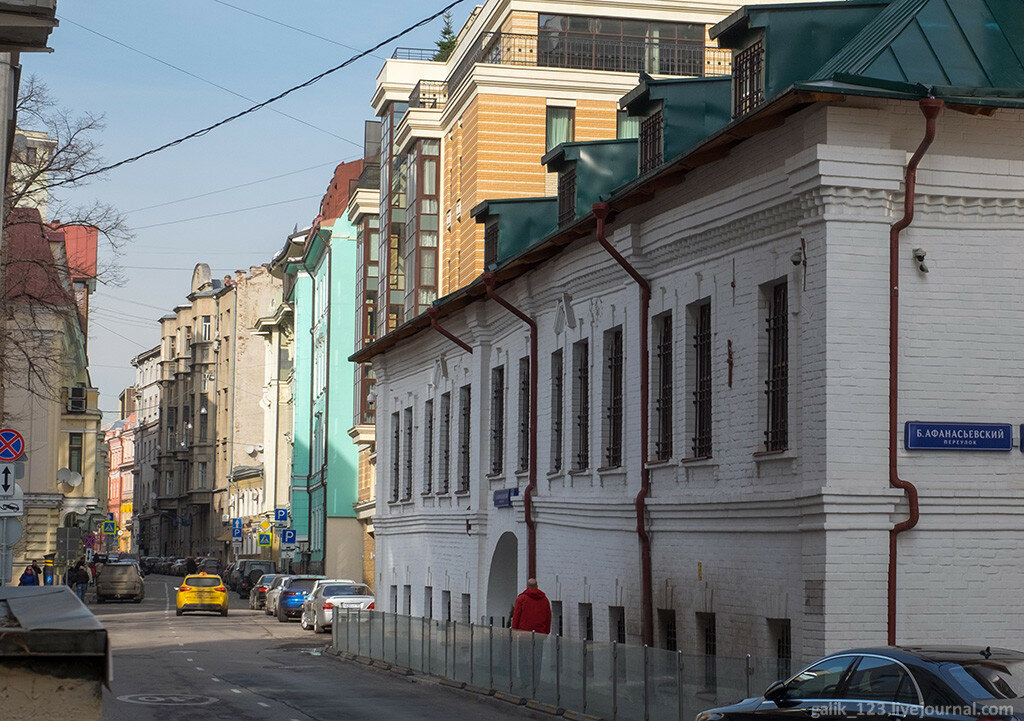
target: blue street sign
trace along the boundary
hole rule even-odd
[[[232,539],[242,539],[242,531],[241,527],[232,528]]]
[[[281,540],[282,544],[289,545],[294,545],[296,542],[296,531],[293,529],[284,529],[281,533]]]
[[[964,423],[908,421],[905,425],[904,443],[906,450],[962,450],[985,451],[1010,451],[1013,445],[1012,428],[1011,424],[995,423]]]
[[[272,545],[272,534],[268,533],[259,533],[258,536],[258,546],[263,547],[268,547]]]
[[[114,515],[113,513],[108,513],[107,516],[108,516],[108,520],[112,521],[115,520]]]
[[[287,522],[288,518],[288,508],[275,508],[275,522]]]
[[[242,519],[238,518],[231,518],[232,529],[242,529]]]
[[[503,507],[512,507],[512,498],[519,495],[519,488],[510,488],[508,489],[500,489],[493,492],[493,505],[498,508]]]
[[[103,522],[103,533],[106,535],[116,535],[116,522],[109,520]]]

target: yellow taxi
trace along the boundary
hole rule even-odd
[[[176,601],[176,615],[180,616],[187,611],[210,611],[219,612],[223,617],[228,615],[228,593],[221,576],[203,573],[186,576],[177,590]]]

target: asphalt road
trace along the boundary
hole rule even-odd
[[[297,622],[283,624],[259,611],[249,611],[246,601],[231,593],[229,616],[202,614],[175,615],[174,588],[181,579],[152,575],[146,579],[146,597],[142,604],[126,603],[91,604],[91,608],[109,632],[113,656],[113,685],[104,693],[103,714],[104,721],[160,721],[208,719],[243,719],[257,721],[360,720],[372,721],[439,720],[505,721],[535,717],[522,710],[431,684],[414,681],[322,653],[330,637],[301,630]]]

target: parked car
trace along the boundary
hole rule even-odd
[[[738,703],[708,710],[698,714],[697,721],[791,721],[797,718],[862,718],[866,721],[911,717],[915,719],[950,719],[981,716],[991,718],[1010,717],[1024,709],[1024,652],[979,646],[970,647],[887,647],[848,650],[825,657],[785,681],[778,681],[769,686],[762,697],[746,699]]]
[[[221,573],[222,569],[222,565],[219,559],[211,557],[204,557],[206,558],[197,559],[197,572],[203,572],[214,575],[219,575],[223,576]]]
[[[253,559],[241,559],[236,565],[229,579],[229,586],[238,593],[240,597],[248,597],[252,588],[254,587],[261,576],[267,574],[274,574],[277,570],[275,562],[271,560]]]
[[[250,591],[249,598],[249,608],[254,610],[264,608],[266,604],[267,591],[274,579],[278,578],[281,574],[264,574],[259,577],[256,583]]]
[[[186,567],[187,559],[183,558],[176,558],[171,564],[169,568],[169,575],[184,576]]]
[[[219,612],[221,616],[228,616],[228,594],[221,578],[216,575],[202,573],[187,575],[180,586],[176,587],[176,615],[180,616],[187,611],[210,611]]]
[[[266,590],[265,597],[264,610],[266,615],[276,615],[276,604],[282,585],[288,579],[292,577],[291,575],[283,574],[274,578]]]
[[[366,585],[346,579],[318,580],[303,602],[300,623],[304,630],[312,630],[316,633],[322,633],[332,626],[333,610],[337,606],[343,612],[347,609],[373,609],[374,599]]]
[[[121,600],[130,599],[137,603],[141,603],[145,594],[143,579],[139,567],[133,562],[115,562],[104,564],[96,577],[96,602],[101,603],[115,599]]]
[[[275,603],[275,614],[280,622],[285,622],[294,617],[302,615],[302,605],[306,597],[318,580],[324,579],[324,575],[298,575],[289,577],[280,586]]]

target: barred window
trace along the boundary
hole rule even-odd
[[[573,430],[573,470],[586,470],[589,466],[589,436],[590,432],[589,407],[589,348],[587,340],[581,340],[573,345],[573,415],[574,419]]]
[[[704,669],[704,684],[705,690],[715,690],[717,683],[717,648],[716,621],[714,613],[696,613],[697,619],[698,631],[703,642],[703,648],[705,660]]]
[[[530,446],[529,442],[530,436],[530,381],[531,373],[529,357],[524,357],[519,360],[518,380],[519,384],[518,405],[518,456],[517,471],[527,471],[530,466]]]
[[[776,678],[781,679],[789,678],[791,674],[792,648],[791,643],[791,623],[789,619],[768,619],[769,631],[774,643],[776,651]]]
[[[694,386],[692,391],[694,410],[694,434],[692,444],[693,458],[709,458],[712,454],[712,382],[711,359],[711,305],[709,300],[698,305],[694,310],[694,321],[695,331],[693,339],[694,361]]]
[[[490,475],[500,475],[503,471],[503,455],[505,435],[505,402],[504,365],[491,369],[490,464]]]
[[[642,120],[640,124],[639,137],[639,171],[641,175],[653,170],[662,165],[664,152],[663,129],[663,110],[658,110]]]
[[[413,410],[411,407],[404,409],[404,441],[403,486],[402,500],[409,500],[412,496],[413,488]]]
[[[560,172],[558,178],[558,222],[560,228],[572,223],[576,215],[576,171],[574,166]]]
[[[767,424],[765,432],[765,447],[768,452],[785,450],[788,446],[788,307],[787,282],[783,280],[773,285],[770,290],[766,328],[768,337],[768,358],[766,386],[767,406]]]
[[[765,101],[764,78],[764,63],[765,47],[762,39],[742,51],[736,54],[733,63],[733,117],[739,117],[756,108]]]
[[[432,492],[433,488],[434,456],[434,403],[433,399],[428,399],[424,405],[424,456],[423,479],[423,493],[428,494]]]
[[[443,393],[440,400],[439,437],[439,474],[437,490],[438,494],[448,494],[450,489],[450,471],[451,465],[450,461],[451,439],[451,392]]]
[[[656,388],[655,409],[655,456],[657,460],[667,460],[672,456],[673,448],[673,358],[672,335],[672,315],[669,311],[656,319],[657,344],[655,351]]]
[[[392,445],[391,452],[391,491],[390,500],[393,502],[398,501],[400,490],[401,458],[400,452],[401,432],[401,428],[400,413],[394,412],[391,418],[391,441]]]
[[[604,333],[605,377],[604,438],[604,467],[609,468],[620,467],[622,459],[623,384],[622,379],[623,361],[622,328],[618,327]]]
[[[563,352],[559,350],[551,354],[551,385],[550,389],[551,399],[551,471],[556,472],[562,470],[563,460],[563,411],[564,379]]]
[[[459,432],[458,482],[457,493],[468,493],[470,489],[470,463],[471,449],[470,445],[471,431],[470,425],[471,413],[471,385],[460,387]]]

